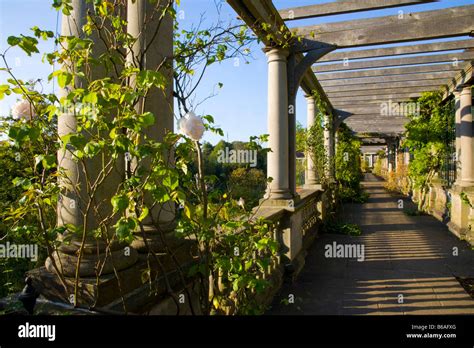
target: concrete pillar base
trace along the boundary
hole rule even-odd
[[[466,197],[470,202],[474,202],[474,186],[466,187],[457,184],[450,190],[451,200],[451,208],[450,221],[448,225],[449,230],[459,238],[466,240],[471,244],[474,244],[474,209],[465,201]]]
[[[125,248],[112,251],[107,255],[105,251],[98,254],[98,255],[91,250],[84,251],[79,266],[79,276],[84,277],[94,277],[99,271],[101,275],[111,274],[115,271],[120,271],[129,267],[136,263],[138,255],[136,250],[130,247],[125,247]],[[52,257],[56,265],[62,274],[67,277],[75,277],[77,268],[78,258],[78,254],[69,254],[59,251],[53,253]],[[51,257],[48,257],[45,263],[46,269],[52,273],[56,273]]]
[[[173,249],[184,244],[185,240],[181,238],[177,238],[173,233],[177,223],[173,222],[160,224],[160,228],[158,230],[155,226],[145,225],[144,228],[144,237],[141,230],[137,230],[135,233],[136,237],[131,244],[132,247],[140,253],[148,253],[149,251],[158,252],[162,252],[168,250],[166,248]]]

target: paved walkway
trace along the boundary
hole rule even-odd
[[[446,227],[431,216],[408,216],[396,206],[398,198],[388,193],[383,187],[383,183],[370,174],[365,177],[363,184],[370,195],[368,203],[346,205],[341,215],[341,220],[356,223],[362,228],[363,234],[357,237],[329,234],[321,235],[309,250],[305,267],[295,283],[285,285],[268,314],[371,315],[387,314],[391,315],[408,314],[474,314],[474,301],[460,285],[455,276],[474,277],[474,251],[448,231]],[[359,262],[355,259],[325,257],[326,245],[333,245],[333,241],[339,244],[363,244],[365,249],[365,261]],[[295,304],[282,304],[280,299],[288,299],[289,294],[294,294]],[[456,247],[460,255],[452,256]]]

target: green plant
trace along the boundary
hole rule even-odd
[[[454,116],[451,104],[441,105],[442,96],[442,92],[425,92],[417,101],[420,105],[420,113],[418,114],[409,116],[410,120],[406,125],[405,140],[402,145],[408,148],[413,157],[409,165],[409,176],[414,188],[419,188],[421,192],[421,196],[419,202],[419,210],[423,206],[429,184],[433,177],[446,165],[445,161],[451,154],[452,150],[450,144],[453,140],[453,133],[451,129],[454,124]]]
[[[276,261],[279,244],[273,239],[273,224],[244,211],[230,195],[220,190],[211,190],[208,185],[213,179],[213,175],[207,176],[204,167],[202,146],[198,139],[166,131],[159,139],[148,129],[157,123],[158,116],[146,110],[147,101],[156,94],[169,93],[168,70],[174,66],[175,95],[182,118],[191,109],[189,102],[209,65],[241,55],[250,38],[245,27],[217,25],[206,30],[180,30],[175,22],[175,36],[173,60],[168,57],[155,66],[146,66],[145,49],[136,53],[131,49],[140,37],[125,34],[127,24],[123,19],[125,2],[91,1],[83,36],[55,36],[52,32],[33,29],[34,36],[12,36],[8,38],[9,48],[0,55],[5,66],[2,70],[11,76],[7,85],[2,85],[0,97],[14,93],[28,103],[31,113],[29,119],[10,122],[5,128],[14,149],[24,151],[26,164],[22,168],[22,176],[12,169],[13,185],[19,196],[12,197],[11,209],[7,213],[7,230],[22,235],[44,247],[67,293],[73,293],[77,305],[81,261],[89,240],[105,244],[105,259],[98,261],[94,272],[98,280],[114,243],[127,244],[141,236],[145,239],[145,224],[153,226],[163,237],[162,227],[157,217],[168,207],[181,206],[183,212],[174,216],[177,236],[195,243],[196,262],[188,275],[176,259],[172,258],[185,290],[189,277],[199,282],[201,313],[206,314],[221,313],[254,314],[262,311],[255,297],[269,284],[264,276]],[[37,54],[39,38],[55,40],[59,48],[45,56],[49,64],[63,67],[51,74],[50,79],[56,78],[63,92],[61,97],[36,91],[28,84],[17,78],[8,64],[7,51],[17,45],[28,55]],[[62,270],[54,260],[60,244],[58,237],[62,243],[78,242],[73,289],[68,289]],[[78,198],[77,224],[56,224],[57,203],[72,195]],[[171,0],[150,1],[158,28],[168,16],[174,18],[176,11]],[[57,152],[76,165],[80,178],[79,182],[57,163]],[[74,128],[58,135],[57,119],[65,113],[74,115]],[[168,275],[161,265],[160,256],[148,247],[147,260],[153,260],[161,269],[155,276]],[[213,116],[202,116],[203,127],[222,135],[224,131],[214,126]],[[71,15],[70,1],[54,1],[54,6],[66,16]],[[167,283],[167,292],[177,303],[177,294]],[[160,45],[156,36],[152,36],[147,44]],[[128,157],[125,175],[112,176],[121,171]],[[170,247],[164,242],[164,249],[171,255]],[[197,161],[195,174],[189,169]],[[155,279],[149,276],[150,287]],[[117,271],[112,261],[115,276]]]
[[[360,145],[361,145],[360,141],[354,136],[349,128],[342,122],[338,130],[338,142],[335,161],[336,171],[336,179],[338,183],[338,195],[342,202],[355,202],[362,203],[366,201],[368,197],[363,191],[360,183],[362,178]]]
[[[337,234],[341,234],[353,236],[358,236],[362,234],[362,232],[361,228],[357,224],[340,222],[335,222],[331,223],[327,223],[324,229],[326,233]]]
[[[305,146],[307,155],[312,158],[314,167],[316,172],[316,177],[320,183],[326,183],[328,179],[326,176],[326,169],[328,165],[326,150],[324,144],[324,124],[323,126],[324,114],[321,112],[317,112],[315,120],[313,126],[308,129],[306,135],[306,142]]]

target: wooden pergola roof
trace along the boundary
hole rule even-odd
[[[380,113],[382,103],[399,103],[418,97],[425,91],[444,90],[444,98],[448,99],[456,87],[472,80],[472,62],[474,58],[474,39],[463,38],[474,34],[474,5],[450,7],[446,9],[408,13],[396,11],[396,15],[338,22],[325,23],[323,17],[363,11],[368,14],[373,10],[431,3],[437,1],[387,0],[341,0],[320,4],[276,10],[271,0],[227,0],[247,24],[251,27],[265,44],[265,35],[259,31],[259,23],[270,23],[276,28],[291,31],[301,38],[306,48],[296,58],[300,61],[310,54],[312,48],[331,47],[336,49],[321,58],[306,72],[301,86],[307,94],[316,89],[322,96],[323,100],[329,101],[329,110],[340,116],[344,115],[345,121],[354,131],[362,133],[399,134],[403,132],[406,115],[384,115]],[[319,17],[323,23],[290,28],[284,23]],[[447,42],[445,38],[460,38]],[[428,44],[421,41],[431,40]]]

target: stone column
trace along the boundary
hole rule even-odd
[[[334,180],[335,180],[336,176],[336,164],[337,148],[339,139],[338,136],[337,129],[334,128],[333,122],[333,118],[331,118],[331,125],[332,129],[331,134],[331,159],[332,157],[331,166],[331,175]]]
[[[332,131],[332,119],[331,115],[327,114],[324,117],[324,146],[326,150],[326,176],[329,181],[332,181],[334,177],[333,173],[334,165],[333,167],[334,147],[334,142],[333,137],[334,135]]]
[[[455,155],[456,163],[455,161],[456,167],[456,183],[461,182],[461,167],[460,163],[461,147],[461,132],[460,128],[461,124],[461,111],[460,102],[461,90],[456,90],[453,92],[455,104]]]
[[[454,93],[455,98],[456,140],[456,158],[457,168],[455,185],[450,189],[451,195],[450,221],[448,225],[449,230],[459,237],[474,245],[474,232],[471,230],[474,223],[474,208],[465,202],[465,197],[472,202],[474,201],[474,135],[472,111],[472,97],[471,86],[465,85],[459,87]]]
[[[166,80],[166,88],[162,90],[155,87],[150,90],[145,100],[140,100],[136,107],[138,113],[151,112],[155,117],[155,124],[145,129],[143,133],[145,137],[160,142],[168,132],[173,132],[174,125],[173,102],[173,71],[172,67],[173,45],[173,18],[168,14],[160,22],[161,12],[163,8],[155,9],[156,5],[151,4],[148,0],[128,0],[127,13],[127,31],[132,36],[138,38],[127,56],[128,63],[144,70],[156,70],[164,62],[159,72],[163,74]],[[159,205],[155,205],[150,211],[149,215],[144,221],[144,229],[146,233],[146,243],[141,232],[137,230],[137,238],[131,245],[141,252],[148,252],[147,246],[156,251],[163,250],[164,247],[161,232],[169,237],[175,226],[175,209],[173,201]],[[138,163],[132,159],[131,168],[133,172],[139,165],[145,168],[149,167],[149,161]],[[169,164],[173,163],[173,153],[164,154],[169,158]],[[168,247],[177,240],[172,241],[167,239]],[[149,206],[152,206],[152,198],[148,197]],[[153,16],[153,11],[159,11]]]
[[[82,163],[73,159],[72,149],[58,150],[58,167],[65,172],[65,177],[60,179],[61,192],[58,201],[57,213],[59,226],[72,225],[79,229],[79,233],[70,235],[72,231],[67,231],[60,240],[68,239],[67,243],[62,243],[52,257],[46,260],[46,268],[52,272],[56,272],[56,267],[65,277],[72,277],[76,275],[76,269],[79,265],[79,276],[84,277],[95,277],[101,267],[101,275],[112,273],[126,268],[134,264],[137,259],[137,254],[133,249],[127,248],[121,243],[113,242],[107,252],[105,241],[101,238],[96,239],[93,235],[95,230],[107,228],[108,235],[111,241],[115,233],[113,225],[117,219],[109,219],[107,226],[99,226],[100,220],[112,217],[112,209],[110,201],[124,177],[124,158],[119,158],[114,162],[110,173],[97,188],[91,208],[87,209],[90,200],[87,187],[87,180],[83,165],[87,168],[88,179],[90,184],[95,183],[104,170],[101,157],[86,159]],[[73,9],[69,16],[63,15],[61,32],[63,36],[83,36],[82,27],[86,22],[86,14],[88,9],[92,10],[92,5],[84,0],[73,0],[71,4]],[[62,113],[58,118],[58,137],[77,132],[76,106],[63,107]],[[105,50],[100,40],[96,36],[91,36],[94,43],[94,55],[98,55]],[[93,79],[101,78],[106,73],[100,68],[95,68],[91,73]],[[59,97],[65,97],[74,86],[71,85],[59,90]],[[87,88],[86,81],[77,77],[73,84],[80,87]],[[81,261],[78,266],[78,255],[81,254]],[[105,159],[111,159],[108,155],[104,154]],[[83,228],[86,235],[83,242]]]
[[[268,66],[268,116],[269,144],[271,151],[267,155],[267,176],[273,178],[267,191],[267,197],[273,200],[284,200],[292,198],[289,188],[289,156],[288,103],[287,64],[288,51],[283,49],[276,48],[272,48],[266,51]]]
[[[308,188],[314,188],[319,182],[316,171],[316,167],[314,162],[313,155],[307,150],[306,159],[307,157],[306,164],[306,175],[305,186]],[[307,127],[308,133],[310,129],[311,129],[315,122],[316,117],[315,96],[306,96],[307,106]]]
[[[394,171],[398,171],[398,153],[399,155],[398,146],[398,142],[399,141],[395,142],[394,147],[393,154],[394,152],[394,167],[395,165]]]
[[[472,110],[472,91],[470,85],[464,85],[460,93],[460,157],[461,175],[460,186],[474,186],[474,134]]]
[[[385,161],[385,168],[387,171],[387,173],[391,172],[390,157],[390,144],[387,142],[385,153],[386,154]]]

